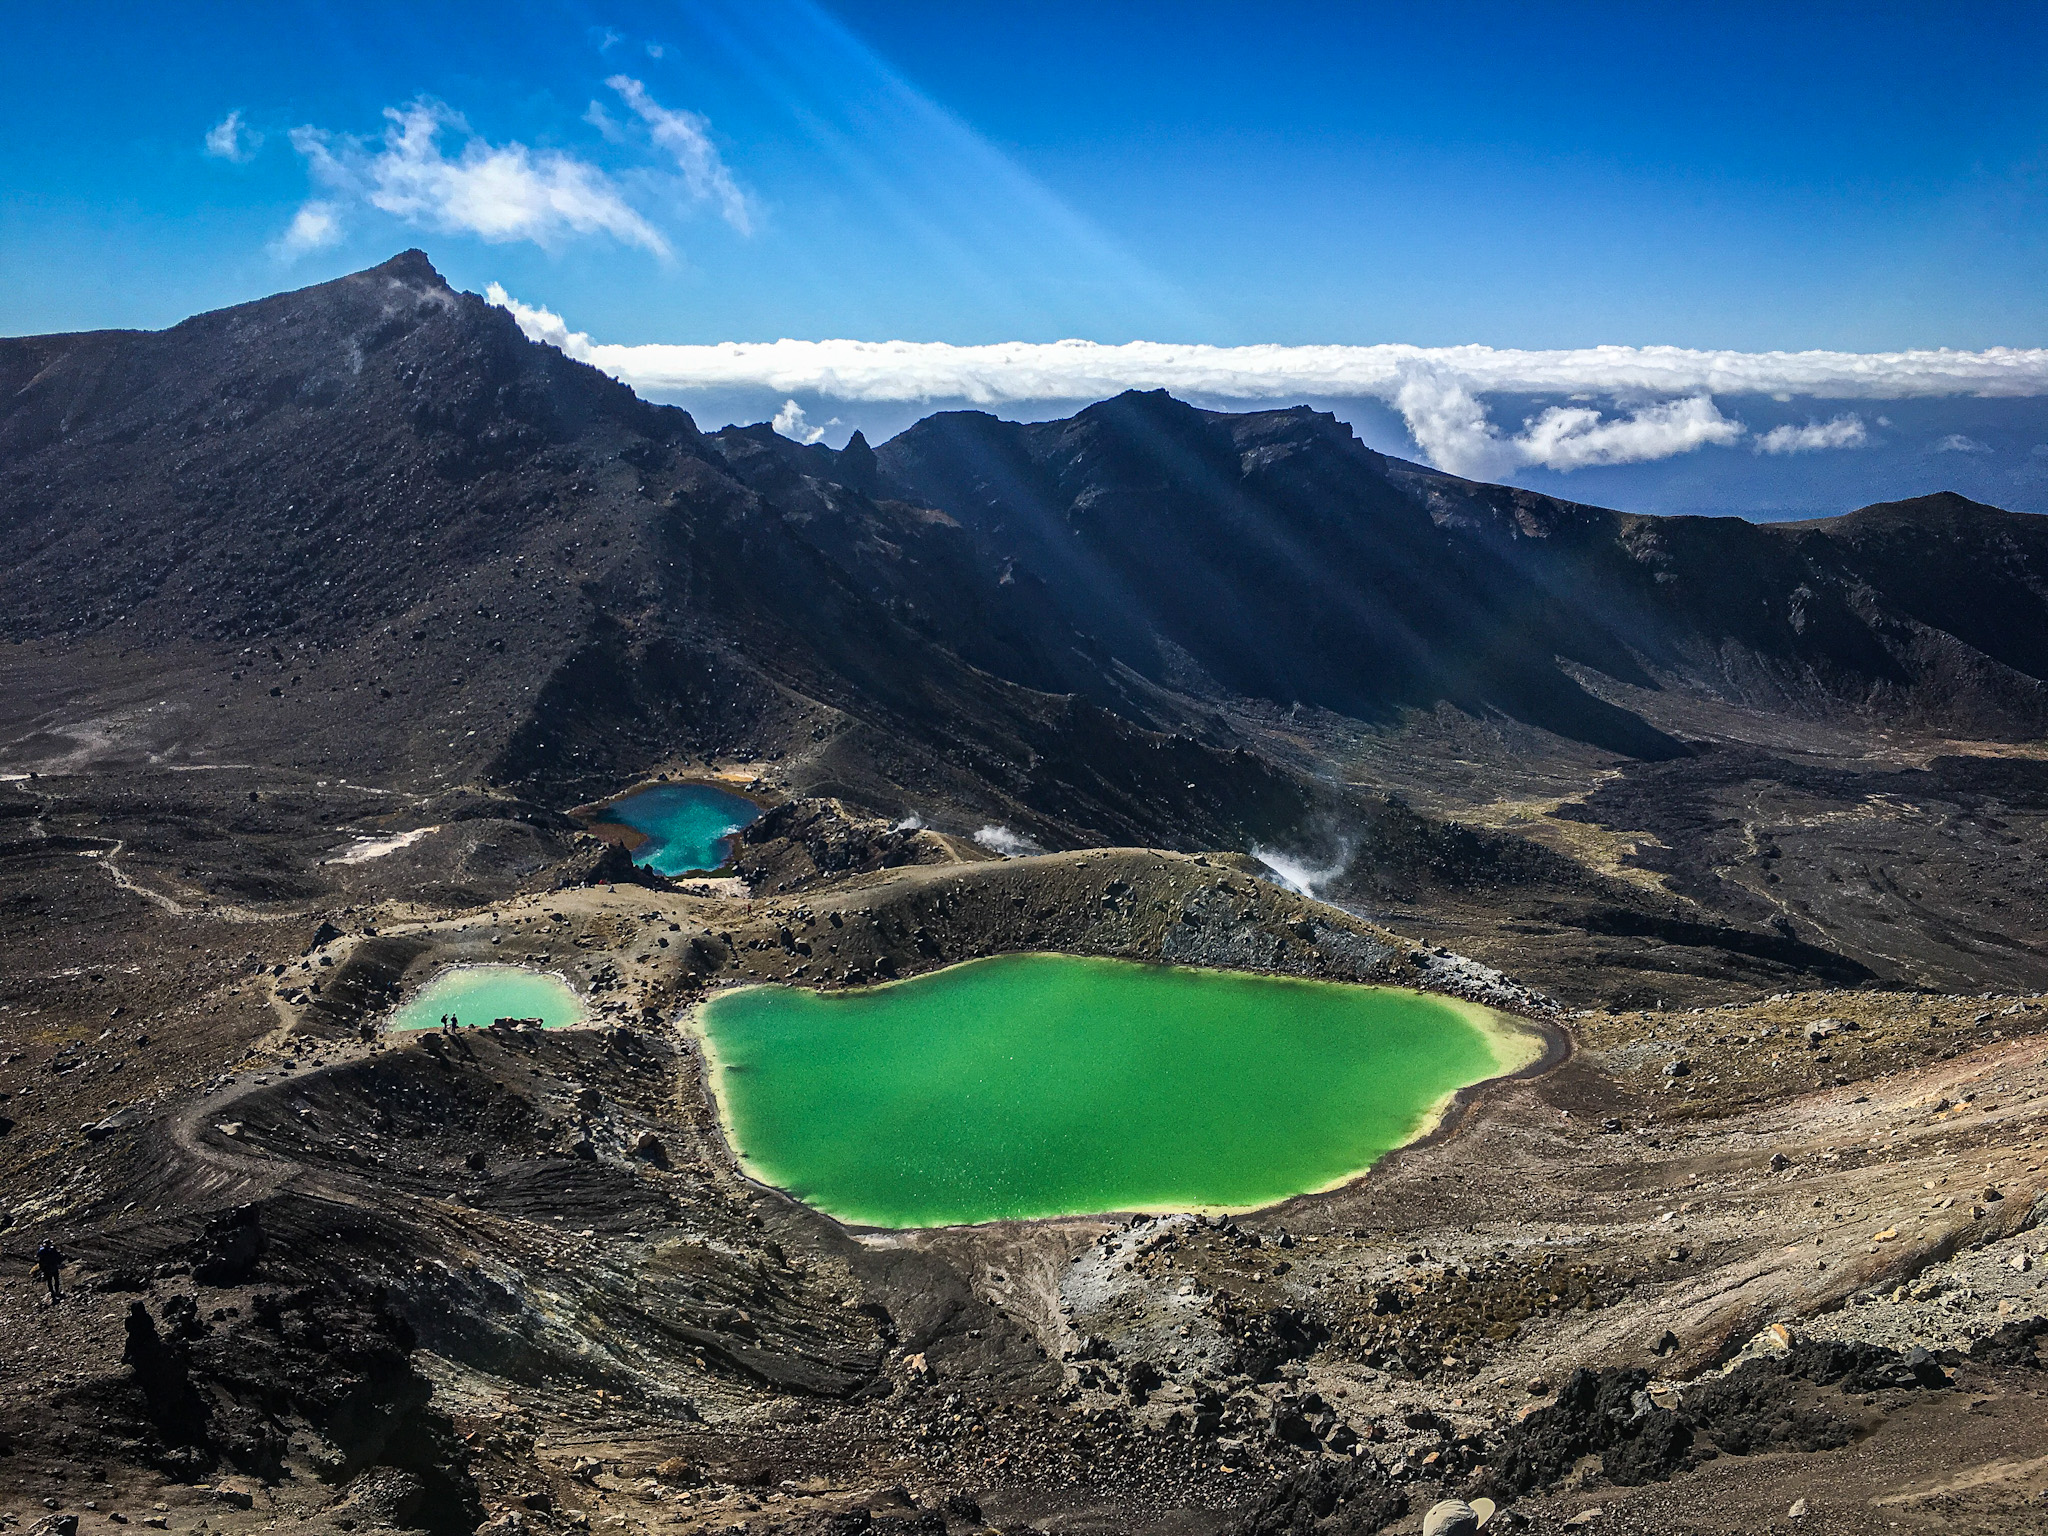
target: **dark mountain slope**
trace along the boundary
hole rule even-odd
[[[71,659],[75,709],[180,670],[178,750],[416,782],[510,779],[557,803],[600,792],[679,754],[746,758],[808,752],[818,781],[885,805],[924,804],[1019,821],[1054,838],[1229,841],[1302,814],[1304,789],[1249,755],[1151,737],[1091,707],[979,674],[890,614],[805,536],[802,498],[787,512],[734,478],[682,411],[646,405],[614,381],[522,337],[506,314],[448,288],[418,252],[363,274],[193,320],[164,333],[109,333],[0,343],[0,528],[16,556],[0,574],[0,635]]]
[[[1765,709],[1810,713],[1847,707],[1896,725],[1992,738],[2030,738],[2048,728],[2048,518],[2003,511],[1948,493],[1875,506],[1828,520],[1759,525],[1734,518],[1648,517],[1570,504],[1387,460],[1391,477],[1429,508],[1434,519],[1490,546],[1560,601],[1634,653],[1663,678]]]
[[[1112,661],[1156,683],[1326,707],[1362,719],[1445,698],[1467,708],[1488,707],[1633,756],[1669,756],[1677,744],[1583,691],[1555,668],[1554,654],[1645,682],[1629,654],[1571,622],[1570,613],[1487,548],[1442,527],[1386,477],[1384,462],[1331,418],[1300,410],[1231,417],[1194,410],[1162,394],[1131,393],[1092,407],[1069,421],[1019,427],[970,412],[932,417],[885,445],[877,456],[889,479],[961,520],[1026,602],[1040,604],[1039,628],[1062,627],[1084,638],[1085,646],[1040,645],[1063,664],[1053,686],[1084,687]]]
[[[1640,517],[1452,477],[1367,450],[1335,419],[1303,409],[1236,416],[1196,411],[1160,395],[1127,394],[1061,422],[1019,426],[973,412],[933,416],[883,446],[876,457],[894,489],[951,513],[978,547],[979,566],[1007,582],[1009,621],[953,639],[961,652],[992,668],[1026,653],[1047,669],[1033,680],[1113,699],[1117,667],[1162,684],[1327,707],[1362,719],[1437,700],[1491,709],[1579,740],[1642,757],[1670,756],[1671,741],[1578,687],[1553,657],[1639,687],[1680,686],[1795,714],[1864,709],[1911,725],[1989,735],[2034,735],[2048,719],[2041,681],[2048,671],[2048,522],[1946,497],[1814,524],[1761,526],[1734,519]],[[983,639],[1016,632],[1036,637],[1030,648]]]
[[[2048,680],[2048,518],[1996,509],[1948,492],[1901,502],[1878,504],[1827,522],[1779,526],[1774,530],[1807,546],[1824,542],[1844,570],[1854,574],[1902,614],[1933,631],[1946,633],[2003,666],[2036,680]]]
[[[863,440],[840,452],[791,442],[764,425],[723,430],[710,438],[731,472],[784,509],[792,526],[900,621],[987,672],[1045,691],[1082,694],[1130,719],[1171,731],[1207,718],[1123,665],[1099,640],[1074,628],[1070,606],[1063,606],[1036,569],[1024,567],[953,517],[915,499],[915,493],[881,477]]]

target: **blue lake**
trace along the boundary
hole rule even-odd
[[[760,808],[748,800],[710,785],[661,785],[625,797],[606,806],[601,819],[639,832],[643,839],[630,850],[634,862],[666,877],[715,871],[730,860],[734,835],[760,815]]]

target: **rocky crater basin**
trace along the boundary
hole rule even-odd
[[[735,1153],[753,1175],[846,1222],[901,1229],[1111,1211],[1243,1211],[1352,1180],[1388,1151],[1429,1132],[1458,1089],[1529,1065],[1543,1050],[1535,1031],[1479,1005],[1407,990],[1045,953],[990,957],[891,984],[825,993],[774,984],[726,990],[696,1011],[722,1121]]]
[[[575,989],[557,975],[510,963],[449,966],[433,977],[396,1011],[388,1027],[402,1031],[440,1028],[445,1021],[465,1027],[486,1027],[501,1019],[512,1019],[552,1028],[582,1023],[587,1009]]]

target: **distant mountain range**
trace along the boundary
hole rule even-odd
[[[298,685],[348,697],[363,718],[304,720],[307,749],[395,766],[409,740],[452,773],[592,786],[674,749],[801,753],[850,732],[860,744],[813,754],[872,790],[964,775],[1037,814],[1107,833],[1142,821],[1089,772],[1046,774],[1041,760],[1193,729],[1219,699],[1306,705],[1377,723],[1444,700],[1637,758],[1685,749],[1591,681],[1694,690],[1762,711],[1850,711],[1906,727],[1991,738],[2041,735],[2048,711],[2048,521],[1941,495],[1797,525],[1636,516],[1455,478],[1368,450],[1332,418],[1302,408],[1229,416],[1134,392],[1036,426],[960,411],[928,418],[879,448],[800,446],[761,426],[714,433],[523,337],[504,313],[447,287],[419,251],[354,277],[190,320],[164,333],[95,333],[0,342],[0,519],[13,554],[0,576],[0,632],[16,642],[235,656],[285,646],[309,654]],[[209,738],[226,751],[280,706],[223,675]],[[460,736],[436,735],[450,705],[463,711]],[[1203,771],[1243,777],[1228,751]]]

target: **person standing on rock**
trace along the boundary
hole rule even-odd
[[[46,1240],[36,1250],[32,1272],[42,1279],[46,1287],[49,1304],[54,1305],[61,1300],[61,1270],[66,1261],[65,1257],[53,1243]]]

